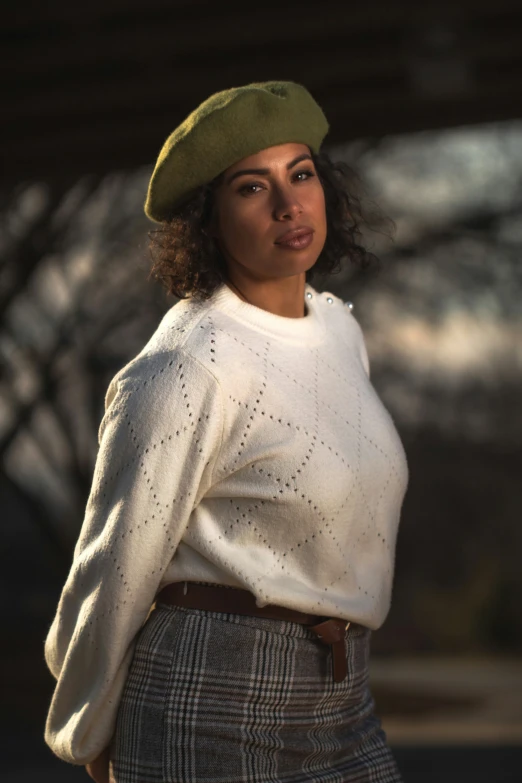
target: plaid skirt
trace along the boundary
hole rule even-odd
[[[135,650],[120,702],[110,750],[110,771],[116,783],[373,783],[404,783],[379,720],[374,713],[374,703],[369,687],[369,654],[371,630],[355,624],[346,631],[348,676],[339,684],[333,680],[330,647],[321,642],[310,629],[300,623],[198,609],[191,609],[158,603],[138,634]]]

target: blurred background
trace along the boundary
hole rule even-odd
[[[147,184],[159,150],[172,129],[212,92],[252,81],[290,79],[304,84],[323,108],[332,126],[323,147],[333,158],[348,161],[361,178],[366,208],[381,210],[395,222],[395,234],[369,230],[365,243],[382,259],[380,270],[362,273],[346,267],[316,287],[352,301],[367,341],[373,384],[395,420],[407,453],[411,475],[398,537],[393,605],[385,624],[373,636],[371,675],[376,707],[407,783],[514,783],[522,780],[522,213],[522,3],[509,0],[394,2],[272,2],[239,5],[198,0],[96,0],[80,5],[58,0],[2,8],[2,178],[0,184],[0,432],[2,676],[3,779],[7,783],[89,781],[84,768],[62,763],[43,742],[43,727],[55,683],[44,661],[43,644],[69,570],[91,483],[105,391],[112,376],[140,350],[174,300],[148,278],[148,232],[155,227],[142,214]]]

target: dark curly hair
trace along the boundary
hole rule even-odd
[[[215,240],[204,232],[212,216],[214,191],[223,179],[223,173],[207,184],[202,186],[157,229],[148,232],[152,267],[149,276],[159,280],[170,294],[182,299],[192,296],[196,299],[208,299],[219,285],[228,278],[226,261]],[[377,225],[388,224],[394,230],[396,224],[375,205],[370,214],[363,212],[362,201],[364,194],[359,175],[345,161],[334,162],[326,152],[310,153],[324,190],[327,225],[327,234],[324,246],[313,267],[306,271],[306,282],[311,284],[317,276],[326,277],[341,271],[341,263],[344,258],[361,269],[380,267],[380,261],[375,254],[366,250],[361,243],[361,229],[365,227],[375,230]]]

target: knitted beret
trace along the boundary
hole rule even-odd
[[[146,215],[155,222],[167,220],[173,211],[191,197],[198,187],[209,182],[237,161],[268,147],[291,142],[307,144],[316,154],[330,127],[323,111],[305,87],[292,81],[268,81],[253,83],[216,92],[204,101],[169,135],[160,152],[151,177],[144,207]]]

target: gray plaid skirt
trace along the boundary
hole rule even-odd
[[[333,681],[330,647],[321,642],[310,629],[300,623],[198,609],[191,609],[158,603],[138,634],[135,650],[120,702],[110,753],[110,767],[115,783],[375,783],[404,783],[379,720],[374,713],[374,703],[369,687],[369,654],[371,630],[355,624],[346,631],[348,675],[341,683]]]

